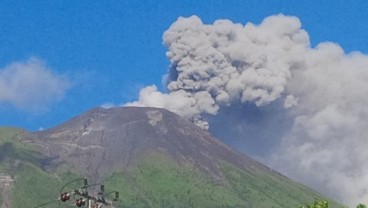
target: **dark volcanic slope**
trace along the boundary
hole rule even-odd
[[[154,152],[160,152],[168,155],[180,165],[185,164],[207,173],[218,179],[222,178],[219,166],[220,161],[226,161],[242,169],[256,170],[274,172],[249,157],[243,155],[224,145],[190,122],[175,114],[166,110],[153,108],[124,107],[107,109],[95,108],[56,127],[46,130],[26,135],[24,139],[42,146],[42,152],[50,158],[46,165],[54,167],[61,163],[65,162],[80,173],[101,178],[112,169],[119,170],[129,167],[148,154]]]
[[[120,191],[123,197],[120,207],[235,207],[264,208],[272,207],[279,208],[296,207],[324,197],[302,185],[298,184],[257,162],[249,157],[230,148],[211,137],[209,133],[201,129],[185,119],[167,110],[152,108],[125,107],[107,109],[95,108],[62,124],[48,130],[22,134],[20,140],[34,145],[25,145],[42,153],[41,158],[41,170],[37,173],[52,176],[61,176],[65,173],[83,175],[93,182],[107,182],[108,186]],[[17,155],[21,158],[27,158],[21,150],[15,149],[13,155]],[[30,186],[26,185],[22,187],[15,187],[18,191]],[[28,181],[27,174],[22,179]],[[35,161],[37,168],[40,163]],[[18,198],[26,198],[25,195]],[[337,205],[332,207],[342,207]]]

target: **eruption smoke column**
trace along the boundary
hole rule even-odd
[[[368,142],[366,134],[368,127],[368,98],[368,56],[356,52],[346,55],[340,47],[331,43],[322,43],[315,49],[310,49],[305,55],[305,64],[303,70],[293,72],[294,77],[288,84],[289,91],[298,97],[299,103],[292,111],[294,118],[294,123],[287,136],[284,137],[282,143],[269,162],[277,169],[281,170],[286,174],[341,200],[353,207],[360,202],[368,203],[368,154],[366,150],[368,146]]]
[[[339,199],[352,206],[359,202],[368,203],[368,146],[366,131],[368,127],[368,56],[357,52],[345,54],[342,48],[333,43],[322,43],[313,48],[310,45],[308,33],[302,29],[299,18],[281,15],[268,17],[258,25],[249,23],[245,25],[235,24],[228,20],[219,20],[209,25],[203,24],[198,17],[180,18],[164,33],[163,40],[168,49],[167,56],[171,62],[170,68],[166,77],[168,93],[159,92],[155,86],[149,86],[141,90],[139,100],[125,105],[160,107],[168,109],[192,120],[204,128],[208,128],[208,124],[201,116],[207,114],[215,115],[222,109],[241,104],[245,106],[251,104],[260,109],[278,103],[284,103],[276,108],[271,108],[274,112],[286,111],[292,124],[278,144],[272,148],[273,152],[268,155],[264,155],[262,159],[281,172],[289,176]],[[257,126],[259,131],[267,131],[264,126]]]
[[[285,89],[288,81],[291,77],[291,70],[297,63],[299,54],[309,46],[309,39],[307,33],[300,29],[301,24],[297,18],[279,15],[265,19],[258,27],[250,23],[244,26],[225,20],[218,20],[212,25],[204,25],[198,17],[180,18],[166,31],[163,38],[165,44],[168,48],[167,56],[171,62],[170,70],[167,78],[169,94],[162,94],[153,86],[146,87],[142,90],[138,101],[127,105],[163,107],[198,122],[201,113],[216,114],[221,106],[228,105],[234,102],[252,102],[259,106],[266,105],[285,94]],[[294,97],[289,95],[285,106],[292,107]]]

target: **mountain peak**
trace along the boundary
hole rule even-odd
[[[249,157],[221,143],[207,132],[185,119],[167,110],[154,108],[124,107],[109,108],[94,108],[55,127],[41,131],[23,134],[20,138],[21,141],[33,144],[40,153],[45,157],[41,163],[41,167],[44,172],[56,174],[65,171],[82,175],[92,181],[100,183],[106,179],[124,181],[119,187],[124,190],[125,185],[130,184],[133,192],[128,192],[145,203],[148,198],[153,203],[159,203],[149,190],[156,190],[160,194],[169,195],[175,199],[174,204],[178,199],[184,204],[194,199],[190,194],[190,190],[197,190],[196,198],[200,194],[202,199],[197,202],[199,206],[201,200],[206,198],[205,207],[216,207],[208,197],[212,199],[212,195],[218,191],[222,197],[227,196],[231,198],[227,203],[217,198],[216,204],[236,204],[231,207],[293,207],[304,202],[314,200],[319,194],[301,185],[296,183]],[[156,183],[160,185],[149,186]],[[143,199],[141,193],[145,193]],[[172,189],[177,191],[171,193]]]
[[[189,164],[197,169],[208,173],[217,178],[222,177],[218,168],[217,160],[229,160],[234,164],[239,165],[245,161],[252,163],[252,167],[258,163],[251,159],[222,144],[217,140],[211,137],[209,133],[201,129],[189,121],[167,110],[155,108],[125,107],[116,107],[111,109],[95,108],[90,110],[60,125],[43,131],[35,132],[27,136],[29,140],[41,146],[44,154],[53,159],[51,165],[57,165],[63,161],[68,161],[68,164],[72,164],[73,168],[84,174],[93,174],[103,177],[108,170],[112,168],[126,168],[137,162],[141,158],[153,152],[157,152],[168,156],[179,165],[183,163]]]

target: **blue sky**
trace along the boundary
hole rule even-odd
[[[155,84],[163,90],[162,79],[168,68],[169,62],[165,56],[166,49],[162,42],[162,34],[178,17],[196,15],[200,17],[204,23],[211,23],[218,19],[227,19],[244,24],[248,22],[258,23],[268,16],[281,13],[296,16],[301,20],[303,27],[309,34],[313,45],[323,41],[331,41],[340,44],[346,52],[357,51],[368,53],[368,24],[367,1],[308,1],[262,1],[258,0],[246,1],[122,1],[20,1],[0,1],[0,73],[16,63],[25,63],[31,59],[35,59],[59,78],[68,81],[65,94],[51,93],[50,96],[57,95],[58,99],[46,98],[47,104],[41,108],[29,107],[24,103],[20,106],[2,97],[0,88],[0,126],[16,126],[31,130],[51,127],[93,107],[108,103],[120,104],[136,100],[140,89],[145,86]],[[26,98],[18,102],[27,102]],[[38,101],[32,101],[36,106]],[[33,91],[31,86],[27,89]]]
[[[0,126],[15,126],[31,130],[52,127],[94,107],[108,104],[117,105],[133,102],[137,105],[163,107],[178,113],[205,127],[209,122],[209,131],[226,143],[260,160],[276,170],[347,204],[354,205],[360,202],[368,203],[368,177],[367,152],[368,142],[366,138],[368,94],[368,0],[347,1],[301,0],[237,0],[200,1],[194,0],[132,1],[39,0],[35,1],[3,0],[0,4]],[[167,49],[163,44],[162,35],[175,22],[165,40],[170,47],[169,59],[177,61],[179,67],[172,67],[169,94],[161,82],[169,69],[170,62],[166,55]],[[212,24],[217,19],[228,19],[235,23],[253,23],[259,27],[250,26],[237,31],[237,25],[222,20]],[[199,16],[177,20],[179,16],[189,17],[193,15]],[[299,20],[305,32],[299,29]],[[138,98],[140,92],[147,93]],[[158,90],[149,85],[157,85]]]

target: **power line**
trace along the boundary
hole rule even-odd
[[[59,208],[61,204],[71,200],[71,197],[76,198],[77,196],[77,198],[74,203],[74,206],[78,207],[95,208],[110,207],[114,205],[112,203],[118,200],[119,196],[119,192],[117,191],[113,191],[106,194],[103,192],[105,192],[105,188],[103,184],[98,183],[94,184],[88,184],[88,182],[86,178],[78,178],[63,185],[59,192],[59,198],[37,206],[33,208],[38,208],[50,204],[54,203],[59,202]],[[84,184],[80,189],[76,189],[72,191],[68,192],[62,191],[70,184],[83,180]],[[100,190],[97,194],[96,196],[90,195],[87,190],[87,188],[92,187],[94,186],[100,186]],[[111,202],[106,201],[105,196],[107,196],[114,193],[114,197],[113,201]]]

